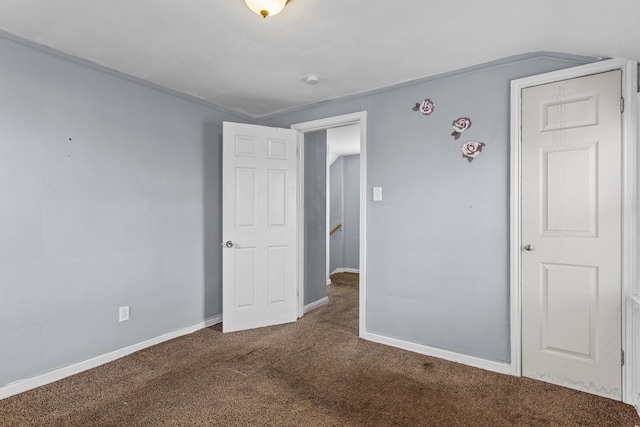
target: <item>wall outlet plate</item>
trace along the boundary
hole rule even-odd
[[[382,187],[373,187],[373,201],[382,201]]]
[[[129,306],[127,305],[128,306],[123,306],[119,308],[119,322],[121,322],[129,320]]]

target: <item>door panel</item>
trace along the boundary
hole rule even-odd
[[[268,276],[269,298],[269,303],[286,303],[286,285],[287,257],[287,248],[282,246],[268,247]]]
[[[268,170],[268,199],[267,203],[268,207],[268,227],[285,227],[287,223],[286,221],[287,201],[286,193],[287,183],[287,170]]]
[[[542,194],[543,230],[543,236],[587,236],[596,237],[597,214],[597,142],[584,146],[578,146],[555,148],[543,148]]]
[[[550,353],[557,352],[563,355],[571,355],[595,360],[596,324],[596,315],[598,304],[597,269],[593,267],[548,264],[542,263],[542,318],[544,322],[542,326],[542,350]]]
[[[255,273],[257,269],[256,260],[256,247],[235,248],[235,257],[236,271],[234,285],[235,283],[236,303],[237,308],[255,307],[256,281]]]
[[[257,202],[257,171],[253,168],[235,168],[236,199],[235,212],[236,223],[235,224],[236,228],[255,228],[257,222],[256,219],[257,214],[256,210]]]
[[[621,71],[613,71],[529,88],[522,90],[522,278],[522,374],[526,376],[619,400],[621,396],[621,159]]]
[[[297,167],[297,132],[293,130],[224,122],[223,134],[223,241],[231,244],[223,246],[223,331],[227,332],[291,322],[297,320],[297,219],[296,215]]]

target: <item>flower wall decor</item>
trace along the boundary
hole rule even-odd
[[[476,141],[468,141],[461,146],[462,155],[469,163],[479,156],[486,144],[484,142]],[[468,117],[459,117],[452,122],[453,131],[451,134],[455,140],[459,139],[462,133],[471,127],[472,123],[471,119]],[[413,111],[418,111],[427,116],[433,113],[435,106],[431,99],[428,98],[419,103],[416,103],[412,108]]]
[[[474,158],[476,158],[481,152],[486,143],[474,141],[469,141],[462,145],[461,149],[463,154],[462,156],[468,160],[468,162],[472,162]]]
[[[461,133],[470,128],[472,123],[469,117],[460,117],[453,121],[452,126],[454,130],[451,134],[456,140],[460,137]]]
[[[416,103],[414,107],[413,106],[413,111],[420,111],[423,115],[427,116],[431,114],[433,112],[434,108],[434,104],[430,99],[426,99],[420,103]]]

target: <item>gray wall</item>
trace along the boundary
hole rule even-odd
[[[360,155],[351,155],[339,157],[331,166],[330,172],[331,198],[331,220],[330,224],[331,228],[340,223],[344,224],[342,230],[336,231],[330,238],[331,242],[330,251],[330,271],[333,272],[337,269],[359,269],[359,235],[360,220],[359,211]]]
[[[179,97],[0,37],[0,253],[0,387],[198,323],[221,313],[221,121],[251,122],[246,117]],[[534,55],[470,72],[454,74],[378,92],[324,103],[261,120],[259,124],[282,126],[364,110],[368,111],[368,194],[373,185],[384,188],[384,202],[368,202],[368,236],[367,331],[498,361],[508,360],[508,82],[512,79],[576,65],[581,61]],[[475,124],[464,136],[488,143],[484,154],[470,165],[460,157],[459,145],[449,137],[451,120],[468,114]],[[426,97],[434,99],[437,110],[428,118],[410,110],[413,105]],[[325,272],[324,262],[318,270],[323,286],[307,290],[305,304],[323,297]],[[131,321],[117,323],[118,306],[131,305]],[[320,209],[317,220],[324,227],[324,210]]]
[[[126,79],[0,38],[0,231],[0,386],[80,361],[183,328],[221,314],[221,210],[221,121],[245,121],[242,117],[180,98]],[[118,306],[130,305],[131,321],[118,323]]]
[[[327,296],[326,285],[326,176],[327,165],[326,130],[305,134],[304,139],[304,235],[305,246],[304,257],[304,304],[307,305],[318,301]]]
[[[332,229],[339,224],[343,224],[344,210],[343,206],[344,194],[344,155],[337,158],[330,167],[330,177],[329,181],[330,189],[330,218],[329,227]],[[333,273],[336,269],[344,268],[344,233],[342,229],[337,229],[330,237],[330,247],[329,251],[330,261],[329,273]]]
[[[446,75],[369,94],[341,99],[271,117],[262,124],[281,126],[365,110],[367,115],[367,271],[366,328],[369,332],[500,362],[510,360],[509,335],[509,80],[582,64],[586,59],[539,54],[511,58],[479,68]],[[462,158],[461,145],[470,139],[487,143],[484,152],[471,164]],[[457,142],[450,135],[452,121],[461,116],[469,116],[474,123]],[[435,111],[430,117],[411,110],[413,105],[429,97],[435,102]],[[384,201],[371,202],[372,186],[382,186]]]
[[[359,269],[359,246],[360,224],[359,194],[360,174],[360,155],[352,155],[350,156],[345,156],[344,169],[345,167],[344,183],[344,268],[351,269]]]

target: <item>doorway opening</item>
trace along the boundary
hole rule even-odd
[[[327,130],[327,219],[327,284],[331,283],[331,275],[341,273],[359,273],[359,231],[360,149],[360,130],[358,125],[348,125]]]
[[[329,131],[349,126],[356,126],[359,132],[360,169],[359,176],[359,277],[359,334],[361,338],[365,332],[366,318],[365,320],[366,282],[366,177],[366,112],[359,112],[350,114],[295,124],[290,127],[300,132],[299,146],[298,189],[298,283],[304,283],[304,220],[305,216],[304,209],[304,137],[306,133],[325,130]],[[304,286],[300,286],[298,305],[299,318],[304,314]],[[327,240],[329,235],[327,231]]]

